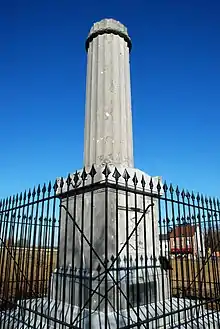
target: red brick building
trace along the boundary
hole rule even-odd
[[[186,224],[185,225],[181,225],[177,226],[171,231],[169,236],[170,240],[170,252],[173,254],[183,254],[200,255],[204,251],[205,253],[203,233],[202,235],[201,233],[198,225],[194,225]]]

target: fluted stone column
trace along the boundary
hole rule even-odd
[[[92,164],[101,165],[106,163],[114,165],[121,165],[125,167],[133,167],[133,142],[132,129],[131,96],[130,73],[129,53],[131,48],[131,41],[128,35],[126,27],[119,22],[112,19],[103,19],[102,21],[95,23],[91,29],[86,42],[86,47],[88,55],[87,64],[86,103],[84,151],[84,164],[88,169]]]

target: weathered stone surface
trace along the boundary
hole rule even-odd
[[[134,258],[145,254],[149,257],[159,257],[158,207],[158,199],[136,193],[142,191],[141,179],[144,179],[146,186],[146,191],[149,190],[150,176],[139,170],[132,168],[124,168],[121,166],[117,169],[121,173],[121,177],[118,182],[118,186],[125,187],[125,181],[122,176],[125,169],[126,169],[130,177],[127,183],[127,187],[133,187],[133,191],[126,192],[118,188],[118,192],[116,195],[116,184],[113,176],[114,168],[110,166],[111,172],[107,181],[113,184],[113,188],[101,188],[91,193],[91,190],[75,197],[71,197],[62,201],[63,208],[62,209],[60,251],[60,266],[71,264],[77,267],[89,268],[91,263],[94,271],[96,269],[101,260],[110,259],[112,256],[116,257],[124,245],[126,245],[120,254],[120,258],[127,257],[127,251]],[[103,173],[104,166],[95,167],[97,172],[94,182],[105,182],[105,177]],[[155,187],[154,192],[157,194],[156,188],[159,177],[154,177],[153,182]],[[132,179],[136,173],[138,182],[135,189]],[[88,175],[88,178],[84,184],[86,186],[91,185],[91,179]],[[92,246],[100,258],[100,260],[91,250]],[[135,223],[140,222],[135,230]],[[66,191],[66,186],[64,186],[62,191]],[[81,236],[83,230],[85,237]],[[138,237],[136,246],[136,234]],[[70,216],[65,210],[68,209]],[[92,263],[89,262],[92,256]],[[143,213],[148,208],[147,213]],[[83,185],[80,183],[79,188]],[[135,250],[137,245],[138,251]],[[62,262],[66,260],[65,264]]]
[[[105,166],[95,166],[96,173],[94,181],[96,183],[106,182],[111,183],[112,188],[100,188],[92,193],[90,188],[88,191],[78,195],[63,199],[62,204],[61,231],[59,258],[60,262],[59,266],[65,267],[69,264],[74,268],[95,272],[99,264],[103,269],[106,259],[108,262],[108,266],[111,266],[111,259],[120,256],[121,260],[131,257],[132,262],[129,261],[123,265],[115,262],[114,267],[117,271],[121,273],[121,267],[131,268],[125,274],[125,278],[132,286],[135,282],[152,283],[156,288],[156,300],[161,301],[165,298],[169,298],[169,288],[168,277],[161,273],[160,266],[158,259],[160,253],[158,221],[158,199],[147,195],[143,197],[143,188],[142,184],[144,179],[145,185],[145,191],[150,193],[150,181],[154,187],[152,191],[157,195],[156,187],[161,178],[159,177],[152,177],[137,169],[120,166],[116,169],[121,176],[118,180],[116,194],[116,183],[114,175],[114,166],[108,166],[109,174],[107,179],[103,173]],[[78,182],[78,188],[90,186],[92,178],[88,175],[84,182]],[[137,269],[139,274],[134,283],[130,278]],[[147,277],[142,270],[146,264],[149,268]],[[125,170],[130,177],[126,183],[123,177]],[[113,287],[115,283],[111,283],[111,277],[108,277],[108,284]],[[123,191],[124,186],[130,187],[129,192]],[[67,184],[62,187],[62,192],[67,191]],[[134,189],[133,177],[136,176],[136,184]],[[146,255],[148,259],[148,264],[143,263]],[[104,292],[105,286],[100,287]],[[79,177],[83,171],[80,169]],[[74,180],[74,174],[70,177]],[[58,282],[62,282],[61,277]],[[111,300],[110,294],[108,299]],[[155,267],[155,271],[151,269]],[[77,290],[77,282],[75,281]]]
[[[87,39],[86,42],[86,50],[88,50],[90,42],[98,35],[104,34],[108,34],[113,33],[113,34],[121,36],[127,43],[130,50],[131,48],[131,40],[128,34],[127,28],[121,23],[120,22],[113,19],[104,19],[100,21],[95,23],[94,24],[91,29]]]
[[[130,39],[127,33],[127,29],[120,23],[111,19],[106,19],[94,24],[89,34],[87,42],[88,50],[87,73],[86,96],[85,132],[84,147],[84,164],[88,169],[93,164],[100,164],[107,163],[115,165],[123,165],[127,167],[133,167],[133,149],[132,126],[131,101],[130,69],[129,58],[129,51]]]

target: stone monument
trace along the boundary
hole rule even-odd
[[[126,193],[119,189],[116,208],[115,177],[115,172],[120,173],[117,183],[121,186],[129,185],[129,178],[136,177],[136,189],[142,189],[141,182],[143,178],[147,186],[156,186],[160,177],[151,177],[147,174],[134,167],[132,125],[130,72],[129,54],[132,46],[126,27],[119,22],[112,19],[105,19],[93,25],[86,41],[86,48],[88,56],[87,65],[84,159],[85,170],[80,170],[78,174],[71,175],[70,180],[78,186],[79,194],[71,194],[71,184],[65,183],[57,195],[65,195],[61,201],[61,221],[59,259],[58,267],[53,274],[52,283],[50,289],[50,298],[39,299],[39,303],[35,300],[26,301],[25,305],[28,310],[27,318],[33,308],[35,320],[31,320],[29,324],[41,325],[54,328],[53,318],[66,322],[74,328],[90,328],[113,329],[126,327],[130,320],[133,324],[153,317],[159,319],[148,322],[148,328],[163,327],[164,319],[164,313],[169,313],[178,308],[190,306],[188,302],[171,298],[169,287],[169,275],[162,275],[159,262],[155,260],[151,268],[146,260],[153,256],[157,260],[160,254],[158,224],[158,198],[147,197],[143,206],[143,196],[132,192]],[[80,193],[80,188],[88,187],[92,184],[107,181],[112,184],[108,191],[107,197],[105,188],[98,189],[93,193]],[[147,233],[143,227],[143,220],[138,227],[138,245],[132,237],[128,239],[128,233],[135,231],[135,217],[138,213],[138,220],[144,216],[147,227]],[[139,293],[136,299],[127,301],[126,297],[130,289],[135,289],[138,282],[140,286]],[[120,253],[121,260],[125,257],[125,266],[121,262],[116,268],[106,264],[109,260],[116,259]],[[115,272],[120,279],[120,307],[114,310],[118,290]],[[192,316],[190,310],[173,314],[173,323],[179,319],[183,319],[186,315]],[[19,311],[15,309],[13,325],[17,328],[26,328],[23,323],[19,322],[17,315]],[[133,257],[133,262],[130,269],[126,260],[128,249],[122,247],[129,244],[129,255]],[[90,175],[85,179],[81,178],[92,168],[96,173],[94,177]],[[141,269],[137,255],[144,255]],[[93,290],[89,306],[84,303]],[[170,315],[166,315],[166,324],[170,327]],[[99,270],[99,266],[109,268],[108,272]],[[107,290],[108,297],[99,302],[100,296],[105,296]],[[10,319],[5,321],[6,327],[10,329]],[[146,305],[146,293],[148,296],[148,305]],[[139,309],[135,303],[139,299]],[[42,319],[42,311],[47,317]],[[129,212],[125,211],[129,204]],[[51,318],[49,324],[47,316]],[[128,311],[128,302],[131,307]],[[146,246],[142,248],[145,240]],[[148,269],[143,272],[143,267]],[[99,284],[100,280],[104,283]],[[108,204],[106,208],[106,199]]]
[[[131,47],[131,40],[124,25],[112,19],[105,19],[93,25],[86,41],[86,49],[88,54],[87,69],[86,94],[85,134],[84,143],[84,163],[85,169],[88,173],[94,164],[96,172],[93,183],[105,181],[106,177],[103,173],[107,165],[109,171],[108,182],[115,184],[114,172],[116,167],[121,176],[117,183],[122,186],[126,184],[122,176],[125,171],[131,179],[135,176],[137,180],[136,189],[142,189],[141,181],[144,180],[148,189],[151,180],[156,189],[160,177],[151,177],[138,169],[134,169],[131,100],[130,65],[129,58]],[[144,236],[144,222],[140,223],[138,230],[138,247],[135,243],[135,234],[132,235],[129,241],[129,255],[134,257],[146,256],[152,265],[152,257],[157,259],[154,266],[149,266],[147,274],[136,268],[138,264],[134,263],[128,275],[125,274],[121,284],[124,297],[121,300],[121,311],[127,307],[127,294],[128,280],[131,291],[139,282],[140,290],[140,296],[135,297],[140,300],[140,304],[144,305],[143,291],[149,291],[149,304],[169,297],[168,275],[165,280],[163,294],[162,290],[162,275],[159,262],[158,201],[157,199],[145,198],[145,210],[143,206],[143,196],[129,193],[126,200],[126,195],[123,191],[119,191],[116,210],[116,196],[114,188],[108,191],[107,223],[106,219],[105,190],[101,189],[93,194],[93,207],[91,211],[91,193],[83,197],[83,217],[88,219],[93,218],[93,235],[92,239],[96,254],[90,252],[91,246],[80,239],[81,231],[72,224],[75,217],[77,226],[82,229],[82,195],[62,200],[61,230],[59,264],[63,268],[56,273],[55,277],[62,276],[62,269],[68,265],[76,267],[80,271],[85,270],[96,276],[96,270],[100,263],[100,257],[103,264],[107,259],[116,258],[121,249],[116,247],[116,236],[118,236],[118,245],[123,247],[127,242],[126,231],[133,232],[135,225],[134,216],[141,217],[147,208],[145,219],[147,227],[147,236]],[[88,220],[83,222],[83,229],[86,239],[90,240],[91,222]],[[108,277],[108,291],[114,291],[115,284],[112,271]],[[115,293],[109,293],[109,302],[108,312],[114,312],[110,305],[115,303]],[[97,309],[98,299],[98,293],[92,297],[92,310]],[[106,306],[104,302],[99,305],[99,311],[105,312]],[[76,280],[69,285],[74,285],[75,290],[79,291],[80,287]],[[127,249],[120,253],[120,258],[127,257]],[[83,301],[76,298],[74,302],[77,307]],[[91,183],[91,176],[84,182],[88,187]],[[105,234],[106,229],[108,231],[107,252]],[[116,269],[122,274],[125,265]],[[62,192],[68,190],[67,184],[63,186]],[[126,201],[129,206],[129,214],[126,213]],[[100,288],[104,294],[106,282]],[[96,290],[97,282],[93,282],[93,291]],[[68,296],[68,290],[73,288],[66,286],[67,291],[64,295]],[[58,297],[63,300],[63,289]],[[74,252],[73,256],[73,235],[75,237]],[[118,227],[116,223],[116,211],[118,216]],[[56,292],[54,279],[53,293]],[[150,265],[141,263],[143,267]],[[89,296],[89,288],[85,295]],[[65,297],[67,304],[71,302]],[[145,239],[147,245],[143,248]],[[74,181],[74,174],[70,177]],[[78,175],[81,177],[82,169]],[[83,185],[79,183],[79,187]]]
[[[139,170],[134,168],[131,103],[130,68],[129,57],[129,53],[131,49],[131,41],[126,29],[121,23],[111,19],[105,19],[93,25],[86,42],[86,47],[88,54],[86,93],[85,135],[84,144],[84,161],[85,169],[89,172],[94,164],[97,172],[94,182],[102,181],[106,179],[103,173],[106,164],[111,172],[107,180],[115,183],[114,172],[115,167],[122,175],[125,169],[132,179],[135,173],[141,189],[141,179],[144,178],[149,190],[149,183],[152,178],[155,187],[157,185],[159,177],[151,177],[145,173]],[[104,195],[101,191],[95,201],[95,207],[98,212],[93,214],[94,220],[97,221],[95,237],[99,242],[100,245],[102,230],[99,229],[106,224],[99,219],[104,217],[105,208],[103,207]],[[115,232],[112,231],[112,221],[109,227],[109,235],[111,235],[109,243],[109,256],[115,253],[113,245]],[[113,206],[115,202],[115,195],[110,193],[109,201],[112,206],[109,216],[114,222],[115,210]],[[153,255],[152,246],[153,245],[151,228],[149,223],[148,227],[149,231],[148,242],[149,240],[149,255]],[[126,227],[122,227],[119,235],[122,244],[126,238],[122,236]],[[84,207],[89,217],[90,202],[88,201]],[[81,205],[76,202],[78,213],[76,217],[80,217]],[[141,209],[143,201],[139,198],[136,208]],[[134,201],[130,195],[129,206],[134,209]],[[159,247],[156,241],[156,247],[155,256],[159,257]],[[158,242],[158,231],[156,222],[155,229],[155,238]],[[60,260],[64,259],[62,252],[65,247],[61,247],[61,253]],[[155,204],[154,208],[155,210],[154,219],[158,218]],[[124,179],[120,178],[119,183],[124,184]],[[123,194],[121,197],[121,203],[125,202]],[[91,182],[88,177],[86,184],[89,185]],[[67,259],[67,263],[71,263],[71,259]],[[61,238],[61,245],[65,239]],[[130,218],[134,215],[131,211]],[[99,250],[101,255],[104,251]],[[64,186],[63,191],[67,188]]]

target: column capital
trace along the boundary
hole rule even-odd
[[[131,50],[132,45],[131,40],[128,34],[127,29],[122,23],[113,19],[104,19],[100,21],[95,23],[94,23],[90,31],[86,41],[86,51],[88,51],[89,45],[91,41],[99,35],[108,34],[113,34],[118,35],[124,39],[127,43],[129,50]]]

